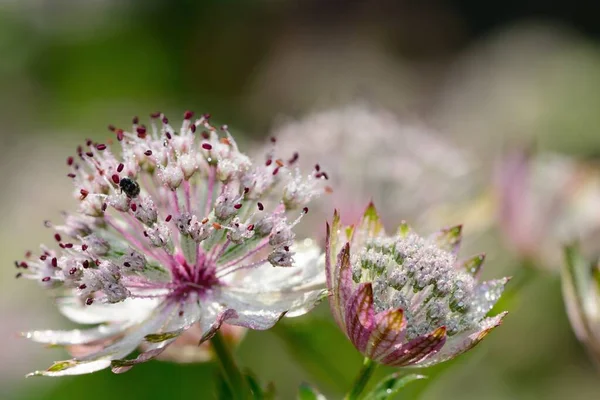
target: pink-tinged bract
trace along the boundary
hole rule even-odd
[[[371,203],[357,225],[343,227],[336,211],[331,226],[327,226],[326,265],[327,285],[331,293],[330,304],[335,320],[355,347],[366,357],[382,364],[401,367],[412,366],[425,367],[451,359],[475,346],[494,328],[500,324],[506,312],[491,317],[486,317],[500,297],[508,278],[478,282],[478,275],[485,256],[480,255],[461,261],[457,260],[461,237],[461,227],[457,226],[441,230],[427,239],[412,232],[407,224],[402,224],[395,235],[388,237],[374,207]]]

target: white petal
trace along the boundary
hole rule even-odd
[[[41,343],[66,346],[67,345],[75,345],[84,344],[113,336],[123,331],[128,328],[130,324],[115,323],[110,325],[101,325],[93,328],[80,330],[81,329],[67,330],[49,330],[31,331],[21,334],[25,337],[36,342]]]
[[[112,304],[94,303],[91,305],[87,305],[82,302],[80,298],[73,296],[57,298],[57,305],[62,314],[73,321],[82,324],[95,324],[107,322],[134,321],[140,322],[147,318],[159,303],[159,299],[127,299],[122,302]]]
[[[253,329],[261,330],[268,329],[274,325],[289,309],[291,305],[291,301],[277,301],[272,299],[267,294],[266,298],[261,299],[257,293],[248,295],[247,293],[239,293],[229,288],[224,288],[218,295],[215,301],[222,305],[226,308],[235,310],[237,316],[227,320],[228,324],[241,326]]]
[[[314,245],[312,239],[307,239],[294,245],[291,249],[297,253],[294,255],[295,263],[294,267],[274,267],[267,263],[257,268],[249,270],[241,270],[232,277],[231,285],[243,287],[247,290],[260,292],[268,290],[290,290],[305,286],[317,285],[321,284],[325,288],[324,256],[318,246]]]
[[[85,374],[95,372],[106,368],[110,366],[111,360],[96,360],[98,361],[86,362],[79,363],[77,362],[70,362],[70,365],[62,369],[50,371],[36,371],[27,375],[28,376],[47,376],[54,377]],[[55,366],[58,364],[57,362]]]
[[[172,303],[163,303],[160,307],[156,308],[151,317],[142,323],[130,330],[121,340],[117,341],[103,349],[99,351],[77,359],[80,361],[93,361],[106,358],[111,360],[120,359],[125,357],[141,344],[146,335],[158,332],[167,324],[176,309],[176,304]]]
[[[58,362],[45,371],[37,371],[29,375],[58,376],[84,374],[94,372],[109,367],[112,360],[116,360],[124,358],[138,347],[142,342],[144,337],[149,334],[160,330],[167,322],[174,310],[176,310],[176,304],[172,303],[163,303],[161,306],[156,308],[149,319],[131,329],[124,337],[101,350],[79,358]]]
[[[192,293],[185,302],[181,305],[176,317],[179,320],[174,320],[171,326],[175,329],[183,328],[187,329],[187,328],[200,320],[202,312],[196,293]],[[183,315],[179,316],[179,312],[183,311]]]

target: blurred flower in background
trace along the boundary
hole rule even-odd
[[[417,225],[433,224],[430,211],[443,205],[469,201],[474,194],[478,178],[476,174],[476,161],[471,155],[452,144],[446,137],[423,124],[408,118],[404,120],[386,110],[360,101],[346,106],[310,114],[300,120],[283,122],[271,132],[288,152],[297,151],[308,165],[318,163],[329,176],[329,183],[333,190],[317,207],[312,207],[310,219],[321,233],[325,221],[336,207],[347,221],[356,221],[362,214],[365,205],[370,199],[381,205],[383,220],[391,225],[407,219]]]
[[[438,127],[449,134],[465,147],[475,149],[482,158],[514,146],[534,142],[545,150],[549,149],[587,154],[596,153],[600,145],[600,138],[595,127],[600,126],[600,115],[597,111],[597,106],[600,101],[600,49],[597,44],[583,37],[575,31],[557,24],[528,21],[510,25],[477,40],[450,64],[438,91],[433,97],[429,115]]]
[[[582,254],[576,245],[571,245],[565,249],[565,262],[562,271],[562,285],[564,301],[572,327],[579,340],[584,344],[592,357],[600,368],[600,268],[597,259],[590,263]]]
[[[497,223],[502,231],[505,243],[523,261],[542,268],[558,270],[563,261],[562,246],[574,240],[579,240],[589,253],[600,251],[600,171],[595,165],[557,154],[545,153],[537,153],[515,150],[510,153],[498,164],[495,183],[495,194],[497,201]]]
[[[0,349],[3,361],[0,365],[0,398],[12,398],[14,392],[23,382],[23,377],[39,363],[48,363],[57,355],[55,351],[42,352],[30,346],[23,346],[24,340],[17,334],[31,327],[32,323],[51,326],[59,324],[60,317],[44,295],[36,288],[16,284],[15,277],[18,272],[13,266],[15,260],[23,257],[28,249],[25,244],[42,240],[47,233],[42,222],[49,216],[56,215],[65,205],[65,199],[59,193],[68,193],[72,186],[68,179],[57,171],[64,167],[64,159],[68,150],[63,139],[54,137],[53,131],[44,136],[27,136],[7,147],[0,164],[4,171],[9,171],[17,165],[19,173],[5,173],[0,176],[0,184],[3,189],[0,193],[1,209],[0,240],[3,249],[0,255],[0,260],[3,266],[0,270],[0,308],[2,319],[0,326]]]
[[[215,355],[211,343],[207,341],[200,344],[202,337],[202,331],[199,326],[194,325],[175,340],[172,346],[170,346],[156,358],[160,360],[171,361],[179,363],[192,363],[205,362],[214,359]],[[220,329],[220,331],[226,344],[233,348],[237,347],[243,339],[247,330],[242,327],[233,325],[223,324]],[[145,346],[141,346],[143,351]]]

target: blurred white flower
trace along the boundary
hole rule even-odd
[[[586,251],[600,251],[600,171],[593,166],[561,155],[544,153],[530,154],[524,151],[514,151],[506,156],[498,166],[495,183],[495,194],[497,201],[497,212],[496,219],[507,245],[521,258],[541,267],[558,269],[563,259],[562,246],[576,240],[581,242]]]
[[[571,245],[565,248],[565,260],[562,270],[562,282],[563,296],[566,308],[571,325],[578,339],[583,343],[593,359],[600,367],[600,267],[597,261],[593,262],[588,261],[581,253],[577,245]]]
[[[469,196],[475,187],[473,159],[436,132],[421,124],[410,121],[403,121],[388,111],[357,103],[345,107],[312,114],[298,121],[292,121],[275,128],[273,135],[291,151],[296,150],[300,153],[302,162],[314,164],[320,161],[319,168],[329,175],[332,192],[318,207],[311,210],[312,218],[324,219],[329,217],[335,206],[348,221],[356,220],[362,213],[364,205],[371,199],[379,204],[386,221],[392,224],[404,219],[411,220],[415,225],[423,224],[430,219],[429,213],[433,207],[452,202],[460,202]]]

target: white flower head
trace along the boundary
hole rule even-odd
[[[386,220],[398,220],[408,218],[421,224],[438,226],[438,221],[431,221],[430,210],[443,204],[464,202],[473,192],[473,174],[476,169],[470,154],[455,146],[437,131],[415,119],[402,119],[388,111],[360,103],[355,103],[347,106],[313,113],[297,121],[289,121],[275,128],[276,135],[282,144],[289,147],[289,151],[299,151],[302,161],[316,166],[325,178],[330,172],[332,184],[335,190],[328,200],[320,203],[321,207],[313,207],[310,217],[329,218],[331,209],[335,208],[351,219],[360,216],[364,203],[372,199],[382,204],[382,209],[386,211]],[[309,193],[310,180],[302,180],[288,184],[286,194],[288,203],[300,200]]]
[[[213,336],[223,323],[259,330],[271,328],[283,315],[298,316],[310,310],[324,295],[324,272],[319,248],[308,239],[298,243],[292,229],[308,211],[307,203],[325,189],[323,176],[317,170],[303,177],[292,161],[286,163],[269,152],[266,161],[256,163],[240,152],[227,127],[214,128],[207,114],[193,121],[191,112],[186,112],[180,130],[176,132],[163,114],[155,113],[150,131],[135,118],[132,133],[111,127],[121,151],[113,153],[108,145],[89,142],[77,148],[77,156],[67,160],[76,195],[80,202],[79,213],[66,215],[64,225],[45,224],[54,230],[59,249],[43,248],[41,254],[16,263],[21,276],[38,281],[52,292],[62,313],[77,323],[98,325],[92,328],[67,331],[35,331],[24,333],[26,337],[41,343],[64,346],[74,355],[74,359],[58,362],[45,371],[36,371],[34,375],[57,376],[89,373],[112,366],[113,372],[124,372],[136,364],[157,357],[190,326],[202,342]],[[139,346],[143,351],[136,359],[124,359]]]

